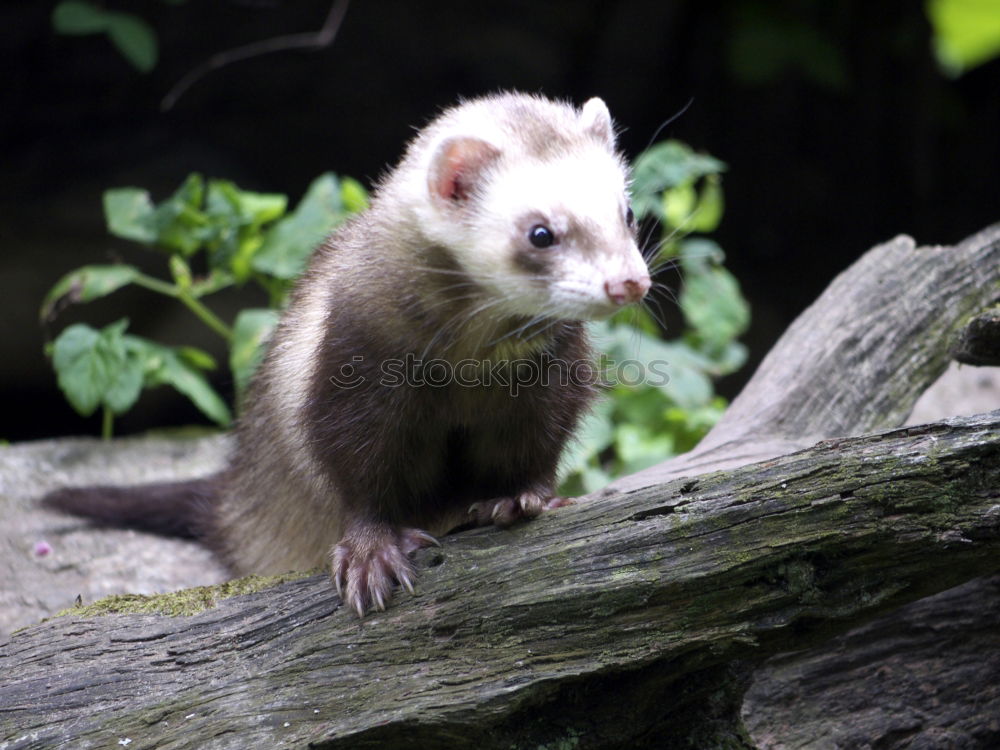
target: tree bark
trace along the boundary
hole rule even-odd
[[[1000,225],[951,248],[917,248],[901,237],[866,254],[793,324],[716,428],[692,453],[617,482],[603,492],[512,530],[486,529],[448,537],[442,548],[419,553],[421,578],[416,596],[399,594],[391,609],[358,622],[341,604],[323,575],[282,584],[266,591],[222,600],[212,609],[190,617],[151,615],[64,616],[22,631],[0,650],[0,733],[5,747],[107,747],[129,739],[141,747],[502,747],[753,747],[739,714],[755,668],[773,655],[817,645],[863,621],[1000,568],[1000,413],[851,437],[897,425],[947,363],[957,338],[970,319],[1000,298]]]
[[[1000,748],[1000,575],[975,581],[910,604],[808,651],[776,656],[757,672],[745,699],[743,712],[748,730],[762,749],[817,748],[893,748],[954,750]]]

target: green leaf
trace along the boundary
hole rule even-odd
[[[192,349],[177,350],[137,336],[125,336],[125,342],[129,351],[141,365],[145,387],[155,387],[161,385],[169,385],[190,399],[202,413],[222,427],[230,426],[232,419],[231,413],[225,402],[216,392],[191,360]],[[202,351],[198,354],[208,357]]]
[[[128,323],[127,319],[122,319],[98,331],[84,324],[76,324],[65,329],[55,341],[53,349],[53,363],[60,387],[75,410],[83,416],[90,416],[102,404],[117,414],[124,412],[134,404],[140,394],[143,379],[141,362],[128,356],[123,335]]]
[[[699,274],[687,277],[679,299],[680,306],[688,323],[699,337],[713,350],[723,348],[746,330],[749,324],[749,308],[741,294],[737,280],[723,267],[717,265]]]
[[[198,173],[189,175],[175,193],[158,205],[153,204],[147,191],[137,188],[120,188],[104,191],[104,210],[109,231],[119,237],[159,247],[171,252],[178,252],[185,256],[190,256],[200,247],[208,232],[208,219],[201,209],[204,193],[204,181]]]
[[[283,215],[287,206],[287,199],[285,195],[257,193],[239,189],[234,183],[224,180],[213,180],[209,182],[205,210],[211,226],[211,236],[207,238],[211,268],[230,272],[239,283],[249,278],[251,270],[250,261],[263,242],[261,225],[275,221]]]
[[[256,271],[282,279],[294,279],[304,270],[307,260],[317,245],[345,215],[338,180],[331,172],[316,179],[310,186],[306,194],[292,213],[277,223],[266,233],[263,244],[252,259],[252,266]]]
[[[643,426],[625,423],[618,426],[615,436],[615,443],[617,455],[623,463],[623,474],[639,471],[662,461],[675,454],[672,437],[668,434],[655,434]]]
[[[262,193],[243,190],[238,190],[236,196],[238,208],[241,215],[247,218],[254,228],[276,220],[282,217],[287,209],[288,199],[286,195],[274,193]]]
[[[595,492],[606,486],[613,478],[607,471],[596,467],[584,467],[580,474],[583,493],[590,493]]]
[[[690,224],[694,214],[697,201],[697,195],[694,186],[691,182],[685,182],[677,186],[664,191],[662,197],[662,217],[668,227],[675,228],[691,229]]]
[[[630,388],[622,387],[615,390],[615,416],[617,422],[654,427],[661,425],[665,413],[671,408],[675,408],[672,401],[664,391],[656,387],[642,386]]]
[[[55,6],[52,16],[53,26],[57,33],[69,35],[86,35],[104,32],[119,51],[134,67],[142,72],[147,72],[155,66],[158,54],[158,46],[155,32],[148,23],[132,13],[112,12],[99,8],[84,0],[67,0]]]
[[[654,361],[650,371],[662,376],[648,384],[658,387],[674,403],[682,408],[689,409],[697,408],[709,401],[714,394],[713,384],[709,376],[712,372],[710,365],[688,346],[682,343],[667,345],[665,354]]]
[[[949,74],[955,76],[1000,56],[1000,11],[995,0],[927,0],[926,10],[934,32],[934,49],[940,67]]]
[[[45,320],[51,318],[58,303],[83,303],[105,296],[132,282],[139,273],[138,269],[130,265],[116,264],[114,265],[102,265],[84,266],[65,275],[56,283],[44,298],[40,313],[41,318]]]
[[[58,383],[66,398],[77,412],[83,416],[90,416],[100,404],[107,378],[106,371],[109,366],[115,366],[115,362],[107,362],[95,353],[100,333],[85,324],[75,324],[62,331],[53,344],[53,365],[56,371]]]
[[[152,223],[155,233],[155,243],[166,250],[178,252],[185,256],[190,256],[199,249],[207,234],[209,221],[202,209],[205,187],[201,175],[192,172],[173,195],[157,206],[153,214]]]
[[[560,461],[559,475],[566,475],[580,470],[612,443],[614,436],[614,426],[611,419],[611,413],[614,403],[609,399],[602,399],[591,412],[585,416],[578,430],[564,451]]]
[[[211,180],[208,184],[204,209],[208,224],[203,237],[209,249],[209,262],[212,269],[233,273],[234,260],[239,253],[242,227],[248,222],[241,214],[239,207],[238,189],[233,182],[222,180]],[[244,273],[233,274],[240,283],[246,278]]]
[[[558,495],[565,497],[572,497],[598,491],[607,485],[612,479],[611,474],[600,467],[587,465],[582,467],[566,476],[558,486]]]
[[[174,350],[183,362],[197,369],[211,371],[216,370],[218,366],[216,360],[208,353],[195,347],[187,346],[182,346]]]
[[[123,364],[111,373],[112,377],[105,392],[103,401],[111,410],[114,414],[119,415],[129,410],[136,402],[141,394],[144,378],[142,363],[134,358],[126,355]]]
[[[674,452],[679,454],[693,449],[701,439],[719,419],[725,411],[726,401],[720,397],[715,397],[708,405],[691,410],[685,410],[675,407],[669,408],[663,416],[664,420],[662,430],[671,435],[674,445]]]
[[[230,352],[230,368],[234,378],[238,395],[245,393],[252,376],[264,355],[264,345],[278,322],[279,312],[271,309],[245,309],[238,314],[233,329],[234,336]]]
[[[158,237],[154,223],[155,208],[148,192],[139,188],[127,187],[106,190],[103,195],[103,201],[106,224],[109,232],[118,237],[147,244],[153,244]]]
[[[748,358],[748,349],[743,343],[736,341],[730,341],[719,350],[711,352],[714,365],[713,374],[718,376],[730,374],[740,369],[746,362]]]
[[[633,165],[632,197],[634,214],[640,219],[650,215],[662,218],[660,195],[664,190],[688,183],[692,184],[701,177],[720,173],[726,169],[726,165],[714,157],[696,153],[687,145],[675,140],[669,140],[657,144],[641,153]]]
[[[719,227],[724,210],[724,204],[722,188],[718,177],[709,175],[703,182],[702,188],[699,194],[697,206],[689,224],[690,231],[695,232],[710,233]]]
[[[648,307],[642,307],[627,307],[620,310],[607,321],[616,326],[627,325],[635,329],[637,335],[647,335],[660,338],[660,325]]]
[[[363,186],[355,179],[348,177],[343,177],[341,180],[341,199],[345,210],[349,213],[357,213],[368,207],[368,197],[367,192]]]
[[[130,13],[115,13],[110,15],[107,29],[107,33],[112,42],[123,56],[140,72],[147,73],[154,68],[158,57],[158,46],[156,34],[150,25],[140,18]]]
[[[241,189],[232,181],[215,179],[210,181],[206,198],[206,212],[211,216],[226,218],[233,224],[241,226],[246,225],[256,227],[274,221],[284,215],[287,207],[287,196],[275,193],[260,193]]]
[[[66,35],[86,35],[105,32],[110,22],[111,14],[83,0],[68,0],[56,4],[52,14],[52,22],[55,32]]]
[[[232,422],[232,414],[227,404],[211,386],[202,374],[171,352],[163,358],[162,366],[155,374],[156,380],[170,385],[189,398],[201,412],[221,427],[229,427]]]
[[[713,394],[712,383],[708,375],[713,369],[713,361],[684,342],[667,342],[648,336],[637,336],[634,330],[627,326],[603,326],[591,323],[590,328],[595,347],[608,355],[610,368],[605,372],[610,382],[632,387],[644,385],[659,388],[673,403],[685,408],[695,408],[708,402]]]
[[[218,396],[198,370],[199,364],[215,364],[208,355],[195,349],[176,350],[137,336],[125,334],[128,323],[127,319],[122,319],[98,331],[84,324],[76,324],[65,329],[53,343],[53,363],[60,387],[76,411],[85,417],[91,415],[102,405],[116,414],[122,414],[134,405],[144,387],[169,384],[192,400],[201,411],[220,425],[227,426],[232,418],[226,403]]]
[[[702,238],[687,238],[679,244],[678,254],[683,272],[688,276],[706,273],[715,266],[723,264],[725,260],[725,254],[721,247],[713,240]]]

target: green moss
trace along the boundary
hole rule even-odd
[[[610,579],[615,582],[621,581],[630,582],[636,577],[640,575],[642,570],[639,566],[633,565],[628,566],[622,566],[615,569],[611,572]]]
[[[268,576],[251,575],[212,586],[200,586],[160,595],[121,594],[108,596],[91,604],[75,606],[58,612],[55,616],[95,617],[111,614],[159,614],[171,616],[189,616],[215,607],[221,600],[268,589],[288,581],[296,580],[312,575],[314,571]]]

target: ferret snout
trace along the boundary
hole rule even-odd
[[[640,301],[649,290],[651,283],[649,275],[636,278],[628,278],[620,280],[609,280],[605,282],[604,287],[608,299],[617,306],[622,306]]]

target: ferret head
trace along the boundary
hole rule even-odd
[[[627,304],[641,301],[651,285],[647,266],[636,244],[635,222],[629,203],[626,166],[616,151],[614,129],[605,103],[591,98],[580,110],[540,98],[513,94],[472,101],[446,113],[431,128],[432,143],[424,171],[429,198],[421,218],[426,236],[449,253],[455,264],[487,295],[490,314],[561,319],[588,319],[608,316]]]

